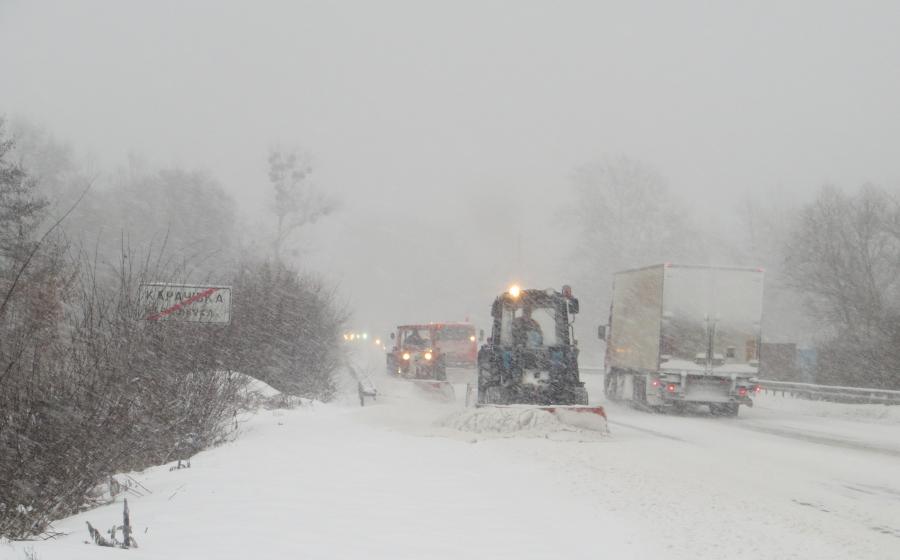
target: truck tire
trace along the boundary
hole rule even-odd
[[[583,387],[577,387],[574,392],[575,402],[572,404],[581,405],[588,405],[588,395],[587,390]]]
[[[489,371],[483,367],[479,366],[476,371],[475,382],[477,384],[477,388],[479,396],[479,402],[481,402],[482,396],[487,389],[491,381],[491,377]]]
[[[610,400],[617,400],[616,390],[617,386],[617,374],[611,371],[606,373],[604,379],[604,393],[606,397]]]
[[[633,400],[643,404],[647,404],[646,385],[646,379],[642,376],[634,375],[632,378]]]
[[[500,386],[490,386],[485,389],[483,393],[479,391],[479,397],[481,400],[481,404],[506,404],[502,389]]]

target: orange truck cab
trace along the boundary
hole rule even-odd
[[[390,335],[395,344],[387,355],[387,373],[392,375],[416,379],[446,379],[446,367],[475,367],[477,355],[477,339],[474,325],[467,323],[429,323],[416,325],[402,325],[397,327],[397,332]]]

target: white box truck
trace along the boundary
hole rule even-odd
[[[684,408],[688,403],[708,405],[712,414],[736,416],[741,404],[752,406],[751,396],[759,390],[756,378],[759,366],[760,328],[762,310],[763,270],[756,268],[678,265],[668,263],[616,273],[608,326],[600,326],[598,335],[607,341],[604,387],[607,397],[614,400],[626,400],[648,409]]]

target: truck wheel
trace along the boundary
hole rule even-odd
[[[577,387],[574,392],[575,400],[574,404],[579,405],[588,405],[588,395],[587,390],[583,387]]]
[[[647,402],[646,380],[644,378],[636,376],[632,376],[633,382],[632,381],[633,392],[633,399],[634,401],[646,404]]]
[[[498,386],[491,386],[486,388],[484,392],[479,392],[479,397],[483,396],[482,404],[505,404],[503,396],[502,388]]]
[[[610,400],[616,400],[615,389],[617,385],[617,377],[615,373],[611,372],[605,374],[604,381],[604,393],[606,397]]]
[[[491,386],[492,380],[491,371],[481,366],[480,365],[476,371],[475,383],[477,384],[477,404],[485,404],[489,403],[488,398],[488,392]]]

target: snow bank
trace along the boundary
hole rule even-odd
[[[281,395],[281,392],[261,380],[247,376],[243,376],[247,378],[247,383],[246,392],[249,394],[254,394],[264,398],[272,398]]]
[[[131,519],[140,548],[126,551],[87,545],[86,521],[102,530],[122,521],[121,501],[54,522],[54,529],[62,535],[50,541],[0,543],[0,560],[26,560],[31,549],[39,560],[194,560],[208,558],[227,560],[298,558],[320,560],[363,558],[375,560],[421,559],[452,560],[463,558],[505,560],[536,558],[596,559],[596,548],[585,544],[584,534],[602,540],[604,553],[616,558],[660,558],[660,548],[640,540],[640,528],[620,523],[616,516],[582,495],[568,493],[568,479],[557,480],[555,470],[549,471],[501,445],[506,443],[529,450],[542,440],[505,440],[475,447],[441,437],[421,437],[371,421],[371,414],[402,406],[383,405],[361,408],[328,405],[284,411],[260,411],[249,421],[249,429],[236,441],[200,453],[191,460],[191,468],[154,467],[134,476],[149,492],[128,496]],[[535,511],[560,511],[564,517],[550,531],[535,520]],[[523,488],[527,490],[529,507],[522,507]]]
[[[762,393],[754,398],[755,405],[761,409],[783,411],[801,415],[882,424],[900,425],[900,406],[895,406],[880,404],[846,404],[787,397],[779,395]]]
[[[288,409],[302,407],[314,406],[318,401],[302,397],[295,396],[283,393],[263,381],[243,373],[233,372],[232,374],[242,379],[245,384],[243,388],[243,396],[246,401],[245,407],[252,410],[258,408],[275,409]]]
[[[451,414],[438,422],[438,426],[471,433],[506,436],[546,437],[551,439],[558,435],[575,435],[587,438],[602,435],[605,427],[605,420],[602,427],[582,425],[584,423],[570,422],[568,417],[561,418],[556,414],[537,408],[508,406],[500,407],[468,408]],[[585,414],[573,414],[579,417]]]

